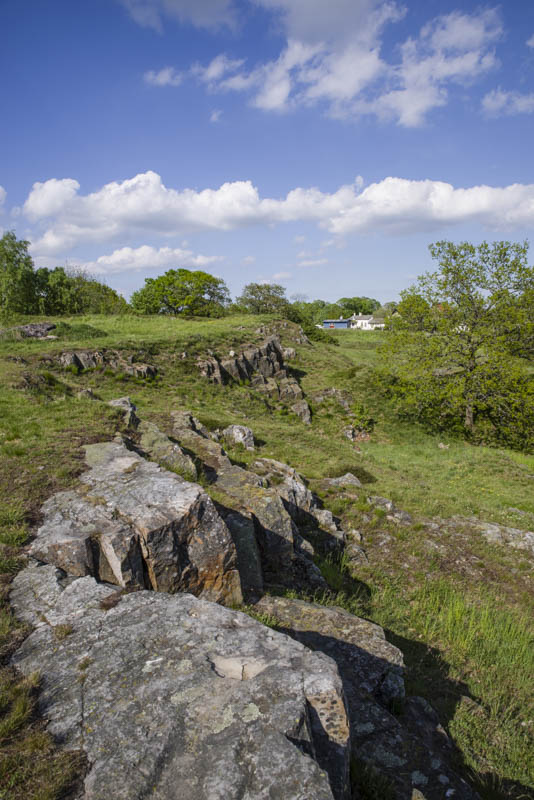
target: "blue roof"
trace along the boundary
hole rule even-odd
[[[323,320],[323,324],[326,323],[346,323],[350,322],[350,319],[342,319],[336,318],[338,319],[329,319]]]

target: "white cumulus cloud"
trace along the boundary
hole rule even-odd
[[[502,230],[534,225],[534,184],[514,184],[506,187],[476,186],[468,188],[456,188],[448,183],[430,180],[412,180],[392,176],[364,187],[360,178],[329,193],[316,188],[297,187],[281,198],[262,197],[251,181],[228,182],[215,189],[178,189],[166,187],[158,173],[150,171],[124,181],[108,183],[97,191],[87,195],[79,194],[77,181],[66,179],[34,184],[23,210],[37,224],[32,249],[36,256],[66,254],[79,244],[126,240],[148,235],[166,237],[182,235],[189,231],[225,231],[290,222],[313,222],[337,236],[353,233],[375,231],[390,233],[427,231],[468,222],[479,223],[489,228]],[[318,254],[299,253],[301,263],[317,260]]]
[[[33,184],[33,188],[24,205],[23,210],[28,217],[34,220],[59,214],[64,208],[68,207],[75,197],[80,187],[78,181],[69,178],[63,179],[57,179],[53,178],[43,182],[37,182]]]
[[[526,43],[528,47],[534,48],[534,33],[527,41]]]
[[[207,256],[195,254],[190,250],[179,248],[162,247],[158,249],[147,245],[135,248],[123,247],[114,251],[110,254],[101,256],[94,261],[86,262],[81,265],[84,269],[95,274],[108,275],[125,271],[170,268],[181,268],[202,269],[208,265],[221,260],[221,256]]]
[[[0,208],[2,207],[5,201],[7,194],[7,193],[3,186],[0,185]]]
[[[487,10],[473,15],[456,12],[440,17],[423,27],[417,39],[408,39],[401,47],[402,60],[400,65],[390,72],[393,88],[380,93],[372,100],[364,98],[353,107],[363,113],[370,112],[399,119],[399,124],[408,127],[418,126],[424,122],[426,115],[431,109],[447,104],[449,84],[468,84],[497,66],[497,60],[493,48],[494,42],[501,36],[502,28],[496,10]]]
[[[490,116],[509,115],[514,115],[524,113],[534,113],[534,93],[525,94],[514,91],[505,91],[499,88],[491,91],[485,95],[482,101],[483,110]]]
[[[176,71],[174,67],[165,67],[158,71],[151,70],[144,73],[144,80],[147,84],[158,87],[169,86],[179,86],[183,81],[183,75]]]

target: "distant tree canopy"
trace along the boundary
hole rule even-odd
[[[237,297],[235,303],[239,310],[245,313],[256,314],[281,313],[287,312],[290,305],[285,295],[286,290],[282,285],[278,284],[249,283],[243,289],[241,296]]]
[[[181,268],[169,270],[157,278],[146,278],[144,287],[133,293],[131,303],[135,310],[144,314],[166,314],[217,317],[223,315],[229,302],[229,292],[223,280],[203,271],[194,271]]]
[[[29,241],[18,240],[13,232],[7,232],[0,240],[0,311],[3,315],[10,314],[48,314],[52,315],[88,313],[105,314],[123,313],[128,310],[128,303],[114,290],[80,270],[67,270],[62,267],[34,269],[33,261],[28,251]]]
[[[534,450],[534,381],[530,364],[525,360],[534,356],[534,268],[527,265],[528,245],[505,242],[483,243],[477,247],[467,242],[458,244],[442,241],[430,246],[431,255],[439,264],[438,271],[420,276],[416,285],[403,292],[398,315],[390,318],[383,355],[386,380],[400,413],[438,429],[456,430],[479,441],[496,441],[509,446]]]
[[[372,298],[355,296],[356,297],[343,297],[337,301],[337,305],[341,306],[345,312],[368,315],[374,313],[380,306],[380,302]]]

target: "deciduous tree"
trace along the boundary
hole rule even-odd
[[[28,251],[29,242],[25,240],[18,240],[12,230],[3,235],[0,241],[0,312],[5,315],[14,313],[31,314],[37,312],[37,305],[36,282],[32,259]]]
[[[229,301],[228,290],[223,280],[203,271],[192,271],[181,268],[168,270],[165,274],[155,279],[151,278],[145,279],[145,286],[133,294],[131,300],[132,306],[138,311],[145,314],[166,314],[208,316],[222,316]]]
[[[528,245],[503,241],[475,246],[467,242],[458,244],[442,241],[430,246],[431,255],[439,264],[438,270],[420,277],[416,285],[401,293],[400,316],[390,318],[383,354],[383,372],[389,376],[389,389],[401,412],[437,427],[461,430],[469,436],[486,440],[493,439],[530,449],[534,444],[534,384],[524,360],[516,356],[525,354],[529,347],[521,327],[526,317],[533,313],[534,268],[527,265]]]

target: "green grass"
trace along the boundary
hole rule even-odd
[[[314,410],[312,426],[301,425],[281,404],[267,403],[247,385],[213,386],[200,377],[195,362],[209,348],[222,356],[242,343],[262,340],[256,329],[270,319],[245,316],[215,320],[93,316],[62,320],[58,341],[0,339],[0,569],[6,580],[20,566],[21,548],[39,520],[39,507],[53,492],[73,486],[84,467],[82,444],[110,439],[123,424],[120,415],[105,402],[127,394],[137,403],[139,415],[171,434],[173,409],[189,409],[210,429],[238,423],[250,426],[259,445],[255,453],[230,449],[229,456],[247,465],[259,456],[275,458],[293,465],[317,488],[324,477],[353,472],[365,485],[351,498],[322,491],[324,505],[342,518],[344,526],[363,530],[365,547],[371,549],[385,531],[391,538],[393,550],[389,559],[382,549],[369,565],[352,569],[345,560],[317,559],[333,590],[318,599],[382,623],[391,639],[406,653],[408,689],[425,695],[436,707],[460,749],[466,769],[474,770],[476,782],[485,799],[522,797],[512,782],[534,789],[530,748],[533,717],[528,676],[533,674],[532,651],[532,563],[527,555],[477,541],[461,543],[479,567],[467,580],[454,560],[424,550],[422,517],[464,515],[534,530],[534,458],[510,451],[473,446],[457,439],[428,434],[420,427],[399,421],[374,387],[373,375],[383,334],[346,331],[333,333],[340,346],[294,344],[291,325],[281,329],[284,344],[297,347],[297,359],[291,363]],[[117,375],[105,368],[78,374],[61,369],[53,359],[63,350],[112,348],[158,367],[158,381],[150,382]],[[26,734],[33,737],[35,722],[31,710],[8,745],[0,744],[0,775],[17,774],[18,788],[0,798],[60,797],[51,778],[49,795],[22,788],[41,778],[26,777],[25,755],[14,769],[12,760]],[[320,405],[312,399],[318,390],[331,387],[349,391],[354,404],[363,404],[376,423],[370,439],[354,446],[341,432],[353,419],[334,399]],[[417,517],[413,527],[396,528],[375,512],[366,523],[367,494],[386,496]],[[58,757],[39,729],[34,741],[36,763],[53,765]],[[8,615],[0,625],[4,641],[15,641],[20,634]],[[101,400],[77,400],[76,393],[90,387]]]
[[[399,635],[422,642],[429,648],[436,648],[447,665],[446,676],[440,663],[441,676],[436,679],[437,693],[415,667],[413,690],[426,696],[448,720],[448,729],[463,755],[464,762],[472,771],[484,797],[493,797],[493,788],[500,779],[515,782],[534,790],[534,697],[531,678],[534,674],[534,631],[530,615],[504,605],[492,587],[471,587],[451,578],[439,578],[426,583],[414,592],[403,593],[398,584],[387,584],[373,595],[372,610],[374,619]],[[448,692],[440,694],[445,678],[449,684]],[[496,796],[516,796],[504,793]]]

